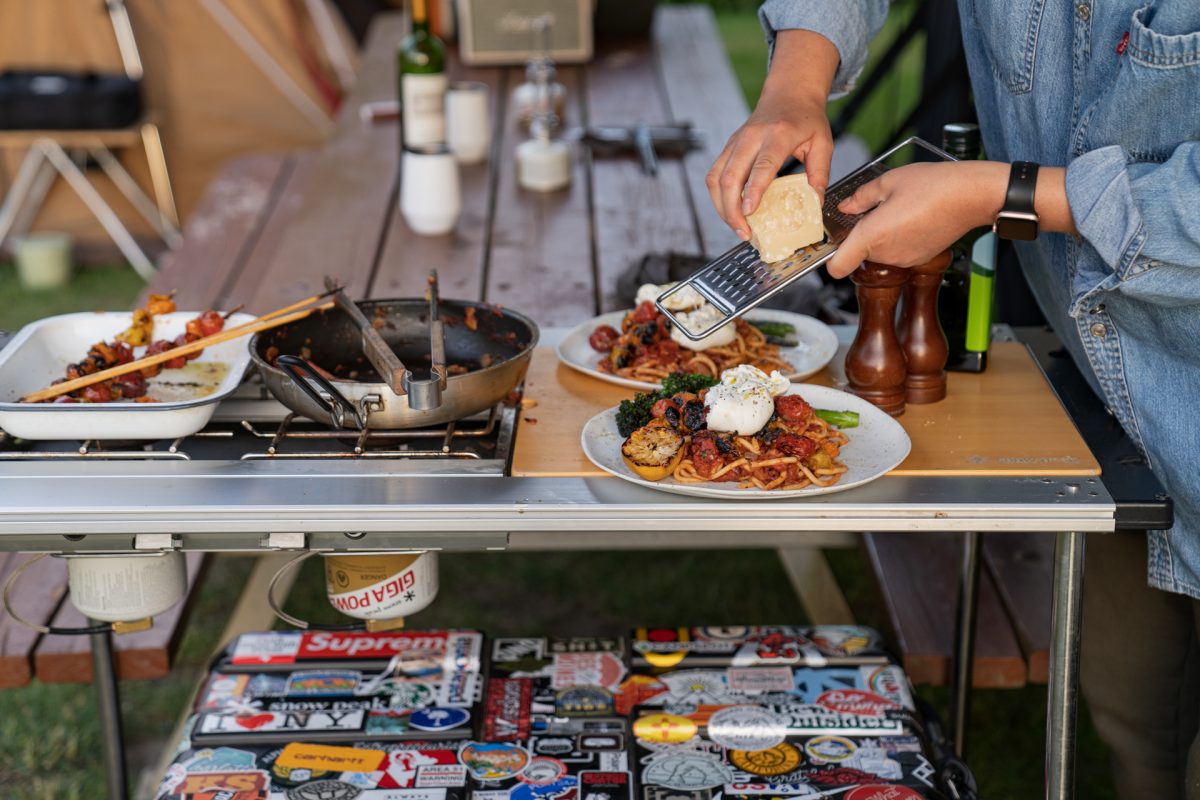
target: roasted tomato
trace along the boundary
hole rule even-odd
[[[658,481],[670,475],[682,459],[685,450],[683,437],[676,431],[668,426],[652,422],[634,431],[625,441],[622,446],[622,456],[626,465],[645,480]]]
[[[100,383],[87,386],[80,390],[80,396],[85,402],[100,403],[109,402],[113,400],[113,394],[108,384],[104,383]]]
[[[176,347],[182,346],[196,340],[185,333],[176,337],[173,344]],[[195,359],[201,355],[202,351],[196,351],[181,357],[186,361],[190,361]],[[175,360],[177,359],[172,359],[172,364]]]
[[[668,398],[656,400],[651,407],[650,413],[652,418],[661,419],[665,418],[669,409],[672,409],[678,412],[678,407],[672,399]]]
[[[780,418],[791,424],[807,422],[812,416],[812,407],[798,395],[781,395],[775,398],[775,409]]]
[[[816,442],[806,437],[788,433],[778,435],[774,442],[774,447],[785,455],[803,459],[809,458],[817,449]]]
[[[640,325],[651,322],[656,322],[660,315],[653,301],[644,301],[636,308],[632,314],[632,322]]]
[[[119,392],[121,398],[126,399],[133,399],[144,396],[147,390],[145,379],[140,372],[132,372],[113,379],[114,388]]]
[[[607,325],[603,325],[596,328],[589,337],[589,343],[592,348],[599,352],[610,352],[615,344],[620,335],[613,327]]]
[[[705,430],[697,433],[693,436],[691,447],[691,457],[697,471],[702,477],[709,478],[725,464],[725,460],[721,453],[715,432]]]
[[[198,319],[200,331],[203,336],[211,336],[223,330],[225,324],[225,320],[219,312],[209,310],[203,313]]]

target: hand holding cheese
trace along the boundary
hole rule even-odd
[[[750,242],[758,251],[763,261],[771,263],[787,258],[798,250],[822,239],[824,235],[821,202],[817,193],[810,185],[806,174],[795,174],[776,178],[768,186],[757,209],[746,218],[752,232]]]

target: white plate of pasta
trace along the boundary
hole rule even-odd
[[[747,447],[761,447],[762,443],[756,436],[742,437],[725,433],[737,449],[725,456],[725,465],[714,470],[714,476],[740,458],[746,462],[732,474],[727,470],[723,481],[703,479],[693,463],[693,437],[689,437],[684,457],[670,474],[660,480],[648,480],[635,473],[621,454],[625,437],[618,431],[617,408],[608,409],[589,420],[582,431],[581,444],[585,454],[592,463],[609,474],[646,487],[676,494],[727,499],[774,499],[804,497],[841,491],[865,484],[882,476],[903,462],[911,450],[911,441],[903,427],[894,419],[868,402],[851,394],[824,386],[795,384],[781,397],[798,395],[812,408],[858,413],[858,426],[842,431],[820,422],[824,430],[815,432],[817,441],[829,437],[838,455],[817,475],[807,474],[816,481],[807,481],[797,468],[778,464],[788,459],[770,458],[771,452],[753,453]],[[784,469],[791,469],[800,488],[788,488],[789,484],[781,482],[774,488],[758,488],[752,480],[760,475],[759,485],[770,486]],[[767,464],[760,469],[753,464]]]
[[[838,348],[837,336],[830,327],[811,317],[791,312],[759,308],[749,313],[746,319],[755,323],[770,323],[792,326],[795,346],[778,346],[768,343],[761,331],[743,320],[734,321],[739,335],[730,346],[697,351],[667,346],[667,353],[648,352],[645,348],[636,348],[629,364],[615,371],[603,362],[611,363],[611,352],[596,350],[589,341],[599,329],[606,326],[619,334],[626,318],[637,310],[611,312],[596,317],[572,329],[559,344],[557,351],[560,360],[569,367],[606,381],[631,388],[644,389],[658,388],[661,377],[672,372],[692,372],[716,376],[726,368],[747,362],[768,372],[777,369],[791,381],[803,380],[819,371],[831,361]],[[660,313],[656,318],[665,320]]]

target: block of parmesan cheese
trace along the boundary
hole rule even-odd
[[[750,241],[764,262],[771,263],[787,258],[797,250],[822,239],[825,234],[819,196],[809,184],[805,174],[793,174],[774,179],[767,188],[757,209],[747,219],[752,233]]]

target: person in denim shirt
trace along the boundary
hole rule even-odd
[[[988,161],[911,165],[888,172],[842,204],[843,211],[867,214],[827,266],[832,276],[846,276],[864,259],[902,266],[921,264],[972,228],[992,223],[1004,202],[1011,161],[1040,163],[1034,199],[1042,233],[1033,241],[1016,243],[1024,270],[1039,304],[1090,383],[1141,450],[1175,502],[1175,527],[1143,537],[1116,535],[1089,538],[1084,619],[1083,683],[1097,728],[1113,748],[1115,778],[1122,797],[1179,797],[1200,798],[1200,745],[1192,746],[1197,726],[1200,599],[1200,1],[1185,0],[958,0],[968,66]],[[721,152],[706,180],[716,208],[735,231],[748,239],[746,216],[756,208],[766,186],[789,154],[804,162],[812,186],[824,193],[833,145],[824,108],[829,97],[849,91],[866,61],[868,42],[887,17],[887,0],[766,0],[759,12],[773,56],[758,107]]]

